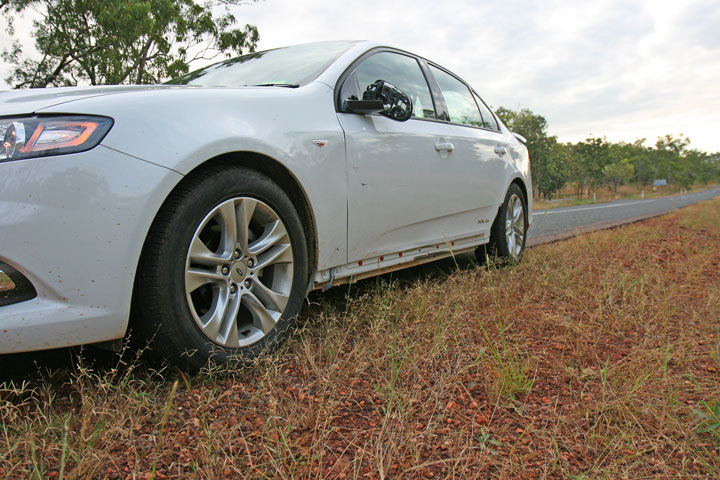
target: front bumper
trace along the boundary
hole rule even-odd
[[[0,264],[8,265],[29,281],[36,293],[36,297],[14,303],[12,298],[0,305],[0,353],[11,353],[91,343],[121,338],[127,329],[134,278],[140,253],[149,228],[164,199],[182,177],[178,173],[100,145],[89,152],[0,163]]]

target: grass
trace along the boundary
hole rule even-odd
[[[213,368],[193,378],[136,361],[128,351],[120,358],[85,351],[60,353],[62,361],[33,358],[39,366],[11,379],[5,358],[0,373],[0,478],[245,478],[249,479],[420,478],[717,478],[720,474],[719,412],[720,374],[720,198],[643,222],[534,248],[513,268],[479,267],[462,258],[310,295],[302,326],[288,345],[244,368]]]

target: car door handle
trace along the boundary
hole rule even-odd
[[[496,154],[501,155],[506,154],[508,151],[506,147],[499,145],[497,145],[494,150]]]
[[[436,151],[445,151],[452,152],[455,148],[453,144],[448,142],[442,142],[440,143],[436,143],[435,146]]]

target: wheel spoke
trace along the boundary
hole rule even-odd
[[[227,280],[226,276],[214,271],[195,267],[186,269],[185,280],[186,292],[191,293],[201,286],[210,283],[217,283],[222,286],[226,285]]]
[[[230,297],[223,316],[223,322],[216,340],[220,343],[232,346],[237,346],[239,343],[238,335],[237,318],[241,302],[241,295],[234,295]]]
[[[243,198],[239,203],[237,207],[237,237],[238,245],[243,253],[244,254],[248,253],[249,235],[249,226],[257,204],[256,200],[248,198]]]
[[[257,265],[253,268],[256,270],[260,270],[274,264],[292,263],[293,261],[291,244],[284,244],[276,245],[267,251],[262,255],[258,257]]]
[[[513,217],[514,222],[518,222],[520,219],[523,213],[522,202],[518,201],[515,202]]]
[[[515,246],[515,239],[514,235],[511,234],[508,238],[507,240],[508,248],[509,253],[514,256]]]
[[[264,304],[254,295],[251,293],[247,293],[242,297],[243,303],[249,310],[253,318],[253,325],[267,335],[275,326],[281,315],[281,312],[272,311],[268,310]]]
[[[266,304],[271,303],[277,311],[282,312],[285,310],[289,298],[288,295],[272,290],[257,279],[253,282],[254,288],[253,293]]]
[[[513,229],[515,236],[521,240],[524,236],[523,225],[521,224],[514,224]]]
[[[210,310],[200,318],[200,327],[206,337],[214,341],[218,339],[218,335],[223,325],[228,304],[229,293],[227,289],[222,289],[218,294]]]
[[[201,241],[199,237],[195,236],[190,247],[188,255],[191,262],[196,263],[200,263],[208,265],[216,265],[225,263],[228,259],[209,250],[205,244]]]
[[[238,241],[238,217],[236,211],[235,200],[228,200],[220,205],[217,210],[222,220],[223,238],[223,248],[224,256],[228,255],[232,256]]]
[[[265,231],[263,236],[248,246],[249,253],[253,255],[259,255],[279,242],[287,237],[287,232],[282,222],[278,218],[276,221],[265,226]]]

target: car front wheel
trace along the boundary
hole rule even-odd
[[[133,327],[145,338],[152,340],[152,350],[178,366],[192,370],[204,366],[209,360],[218,363],[245,358],[254,358],[286,336],[301,308],[307,287],[308,272],[307,247],[300,219],[287,195],[266,176],[253,171],[235,167],[213,167],[191,177],[178,187],[168,199],[153,225],[144,249],[135,288]]]

